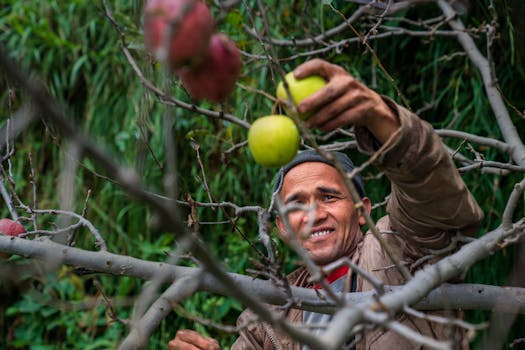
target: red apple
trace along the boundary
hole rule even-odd
[[[225,101],[227,97],[233,90],[241,69],[241,64],[240,53],[234,42],[226,35],[219,33],[212,36],[209,44],[208,55],[204,61],[198,67],[184,67],[176,71],[188,93],[196,100],[206,100],[219,103]]]
[[[18,236],[21,234],[26,232],[24,228],[19,222],[4,218],[0,220],[0,234],[2,234],[12,236]]]
[[[144,9],[144,30],[146,47],[151,51],[157,59],[167,62],[172,69],[187,65],[192,65],[200,63],[206,54],[210,38],[214,31],[214,22],[211,14],[206,4],[199,0],[149,0]]]

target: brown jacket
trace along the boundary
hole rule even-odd
[[[432,126],[409,111],[387,99],[390,106],[397,112],[401,127],[380,149],[381,155],[376,164],[392,182],[392,193],[387,206],[388,215],[379,220],[377,226],[384,238],[393,249],[398,259],[410,265],[420,257],[427,255],[428,249],[439,249],[447,246],[453,233],[458,230],[471,235],[479,225],[483,217],[481,210],[463,182],[446,150],[442,147],[441,140],[434,132]],[[401,274],[394,268],[385,268],[393,264],[372,234],[366,234],[350,258],[361,267],[387,285],[398,285],[404,283]],[[232,350],[247,349],[252,350],[265,349],[300,349],[300,345],[263,323],[254,323],[250,326],[242,330],[238,339],[232,346]],[[421,349],[422,347],[391,331],[385,332],[379,329],[365,334],[363,339],[357,345],[357,350],[370,349]],[[438,339],[449,339],[453,337],[450,326],[437,324],[403,315],[397,320],[423,334]],[[355,133],[361,151],[370,154],[376,150],[377,143],[371,134],[364,128],[358,128]],[[303,287],[308,287],[308,272],[302,267],[289,275],[290,283]],[[290,322],[302,322],[302,310],[292,309],[285,315]],[[369,282],[358,277],[357,284],[357,291],[365,291],[373,289]],[[238,324],[245,324],[246,319],[254,316],[247,310],[239,317]],[[468,344],[457,344],[460,349],[468,348]]]

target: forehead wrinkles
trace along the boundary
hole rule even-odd
[[[281,192],[283,198],[297,192],[303,192],[305,193],[314,192],[320,187],[335,189],[341,192],[345,193],[347,192],[342,179],[336,169],[329,165],[318,162],[310,162],[301,164],[293,168],[285,175]]]

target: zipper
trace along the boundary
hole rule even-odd
[[[268,337],[270,340],[270,341],[274,347],[275,350],[283,350],[279,343],[275,337],[274,330],[265,323],[263,323],[263,327],[266,332]]]

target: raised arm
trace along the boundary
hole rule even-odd
[[[381,96],[358,81],[342,68],[321,60],[312,60],[300,66],[294,71],[297,78],[313,74],[322,75],[328,82],[327,86],[301,103],[298,107],[301,113],[313,110],[318,110],[307,122],[307,126],[326,131],[339,127],[354,125],[360,150],[370,154],[379,150],[380,154],[376,164],[388,177],[392,183],[392,194],[387,208],[392,228],[403,234],[408,252],[414,255],[421,255],[420,248],[438,249],[449,243],[450,232],[460,230],[467,234],[473,234],[483,217],[481,210],[465,185],[451,159],[431,125],[387,98]]]
[[[399,122],[394,112],[376,92],[370,89],[348,73],[343,68],[320,59],[316,59],[306,62],[295,69],[294,74],[298,79],[314,74],[324,77],[328,82],[325,87],[302,102],[298,107],[301,113],[308,111],[317,111],[306,122],[306,127],[317,128],[323,131],[329,131],[341,127],[352,125],[366,127],[380,143],[385,143],[399,127]]]
[[[390,102],[391,108],[395,110],[400,122],[400,127],[389,140],[380,146],[381,155],[375,163],[392,182],[392,194],[387,207],[392,229],[404,235],[407,252],[415,256],[425,254],[420,248],[438,249],[448,244],[451,232],[460,231],[464,234],[473,235],[482,221],[483,214],[477,203],[463,181],[452,160],[431,125],[404,108]],[[378,146],[370,132],[365,127],[356,127],[356,137],[361,150],[366,153],[378,151]]]

